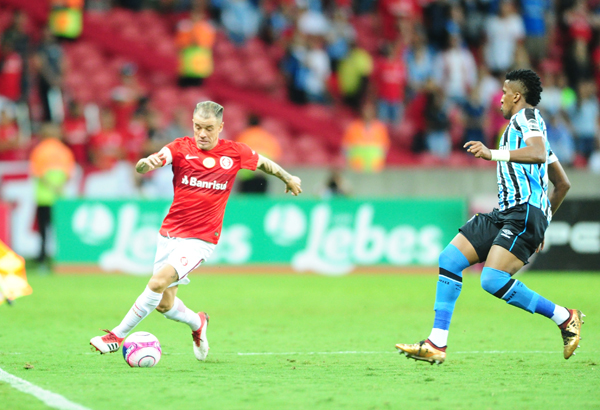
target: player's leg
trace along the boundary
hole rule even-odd
[[[198,314],[187,307],[185,305],[180,299],[176,297],[178,287],[174,286],[167,289],[163,294],[163,298],[156,309],[164,315],[168,319],[187,324],[191,329],[193,331],[197,331],[200,327],[202,322]]]
[[[103,354],[114,352],[118,350],[123,340],[131,330],[158,306],[163,297],[163,293],[170,285],[178,280],[178,274],[173,266],[165,264],[153,275],[148,284],[142,293],[136,300],[119,325],[111,331],[105,331],[108,333],[103,336],[98,336],[91,339],[90,344]]]
[[[163,297],[157,309],[159,311],[163,313],[166,318],[187,324],[192,329],[193,345],[193,350],[195,355],[198,360],[205,360],[209,350],[209,346],[206,333],[209,320],[209,316],[204,312],[200,312],[196,313],[188,308],[176,295],[179,284],[185,285],[190,282],[188,274],[197,267],[209,257],[214,249],[214,245],[197,239],[177,239],[175,247],[170,253],[167,258],[167,263],[175,266],[180,278],[178,282],[173,284],[163,293]]]
[[[491,249],[481,276],[481,284],[484,290],[514,306],[532,313],[537,313],[549,318],[557,324],[561,330],[564,344],[564,356],[567,360],[573,353],[579,344],[582,313],[578,310],[570,309],[557,305],[527,287],[520,281],[511,277],[525,264],[521,259],[501,245],[494,245]],[[518,254],[523,252],[524,246],[512,247]]]
[[[436,290],[436,297],[434,306],[435,316],[432,331],[428,339],[431,343],[440,348],[444,348],[447,344],[448,333],[452,316],[456,302],[462,289],[462,271],[466,268],[478,262],[479,258],[473,246],[463,234],[459,233],[444,250],[440,255],[439,260],[439,275]]]
[[[177,286],[168,288],[163,294],[163,297],[157,309],[168,319],[187,324],[192,329],[193,345],[194,354],[198,360],[205,360],[209,350],[208,340],[206,335],[209,317],[205,312],[196,313],[187,307],[180,299],[176,297],[177,290]]]
[[[456,301],[462,289],[462,270],[480,261],[485,261],[491,246],[501,226],[496,223],[497,218],[494,212],[487,214],[476,214],[459,229],[459,233],[443,251],[439,259],[439,275],[436,292],[436,299],[434,307],[435,315],[433,328],[428,340],[415,344],[397,344],[396,348],[403,354],[410,358],[441,364],[445,360],[446,352],[446,345],[450,323]]]
[[[479,258],[473,244],[460,232],[441,253],[439,259],[439,274],[436,291],[436,297],[434,306],[435,316],[432,330],[428,339],[416,344],[397,344],[396,348],[407,357],[440,364],[445,360],[445,354],[450,324],[455,305],[462,288],[462,270],[478,262]]]

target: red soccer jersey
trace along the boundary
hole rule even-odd
[[[404,100],[404,90],[406,82],[406,71],[403,61],[399,59],[396,60],[382,59],[377,61],[375,73],[375,80],[377,88],[378,97],[386,100],[389,102],[399,102]]]
[[[173,202],[160,230],[160,235],[181,238],[196,238],[216,244],[220,238],[223,219],[227,201],[235,180],[237,172],[241,169],[257,170],[258,154],[245,144],[227,140],[220,139],[215,147],[208,151],[202,150],[197,147],[194,138],[184,137],[176,140],[166,146],[170,150],[172,157],[174,193]]]
[[[4,57],[4,61],[0,70],[0,95],[4,96],[13,101],[17,101],[21,95],[21,80],[23,73],[23,62],[19,54],[15,52],[12,52]]]

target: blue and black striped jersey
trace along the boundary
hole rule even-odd
[[[502,211],[520,204],[528,203],[542,210],[550,222],[552,216],[549,199],[547,194],[548,188],[548,182],[547,165],[557,160],[556,156],[552,153],[547,137],[546,126],[538,110],[534,108],[526,108],[513,115],[501,139],[499,149],[504,150],[515,150],[526,146],[525,141],[531,137],[542,137],[546,146],[547,156],[547,162],[540,164],[523,164],[511,162],[497,162],[497,180],[499,191],[498,195],[499,201],[499,209]]]

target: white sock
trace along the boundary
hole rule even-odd
[[[567,320],[568,320],[570,316],[570,312],[564,307],[555,304],[555,308],[553,312],[553,316],[551,318],[557,325],[561,325],[562,324]]]
[[[147,287],[137,299],[132,307],[125,316],[121,323],[111,331],[118,337],[123,338],[140,322],[157,307],[162,298],[162,293],[158,293],[154,292]]]
[[[201,321],[199,315],[188,308],[184,304],[180,299],[176,297],[172,309],[164,313],[165,317],[172,320],[188,324],[193,332],[199,329],[201,325]]]
[[[433,328],[430,335],[428,339],[434,344],[438,347],[442,348],[446,346],[447,344],[448,335],[449,331],[447,330],[440,329],[436,328]]]

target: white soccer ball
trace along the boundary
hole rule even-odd
[[[130,367],[154,367],[159,361],[162,354],[160,343],[156,337],[150,333],[146,332],[135,332],[126,338],[123,344],[122,350],[124,359]]]

